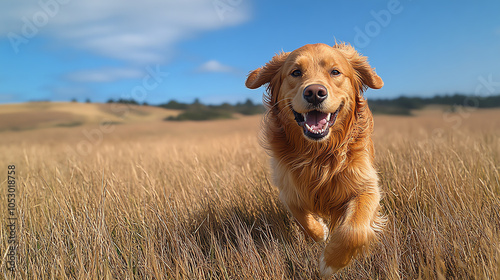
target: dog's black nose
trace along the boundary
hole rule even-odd
[[[308,86],[304,89],[303,96],[305,100],[313,105],[317,105],[324,101],[327,97],[328,93],[327,94],[327,89],[323,86],[318,84],[314,84]]]

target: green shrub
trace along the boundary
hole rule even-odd
[[[169,116],[164,120],[173,121],[186,121],[190,120],[197,121],[211,120],[222,119],[229,119],[233,118],[232,112],[222,110],[212,109],[206,107],[204,108],[190,108],[180,114],[176,116]]]

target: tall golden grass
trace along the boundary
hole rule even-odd
[[[276,189],[269,183],[268,157],[258,143],[259,116],[244,119],[199,123],[178,123],[156,122],[145,124],[116,125],[111,132],[101,132],[102,138],[86,139],[83,130],[96,132],[97,126],[48,128],[39,130],[0,133],[1,200],[0,204],[2,265],[1,274],[4,279],[183,279],[318,279],[318,258],[324,245],[307,241],[279,200]],[[376,164],[385,196],[382,201],[382,209],[389,219],[388,227],[368,255],[359,258],[334,279],[500,279],[500,111],[486,110],[464,115],[444,115],[439,111],[430,111],[416,117],[398,117],[376,116],[375,123]],[[6,173],[8,164],[15,164],[18,172],[17,206],[17,268],[14,274],[6,270],[7,231]],[[85,154],[80,153],[76,146],[84,140],[88,142]]]

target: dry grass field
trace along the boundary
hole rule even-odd
[[[2,256],[0,278],[16,279],[318,279],[318,258],[324,245],[308,242],[279,201],[277,191],[269,182],[268,155],[257,143],[261,116],[210,122],[165,122],[153,120],[103,125],[88,122],[78,126],[53,126],[15,131],[7,130],[0,133],[0,235]],[[481,110],[448,114],[438,108],[418,112],[415,117],[375,116],[376,163],[384,193],[381,210],[389,217],[388,227],[369,254],[358,259],[333,279],[500,279],[500,110]],[[13,275],[7,269],[7,166],[15,163],[17,175],[16,209],[17,221],[17,269]],[[4,117],[1,123],[10,123]]]

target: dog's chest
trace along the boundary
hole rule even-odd
[[[317,204],[325,204],[321,200],[330,199],[337,196],[344,197],[343,190],[337,175],[330,173],[326,174],[326,172],[331,172],[331,170],[325,170],[320,167],[314,167],[307,164],[291,167],[275,158],[271,158],[271,164],[273,179],[273,183],[279,188],[280,192],[281,200],[298,205],[307,205],[311,210],[317,208]]]

